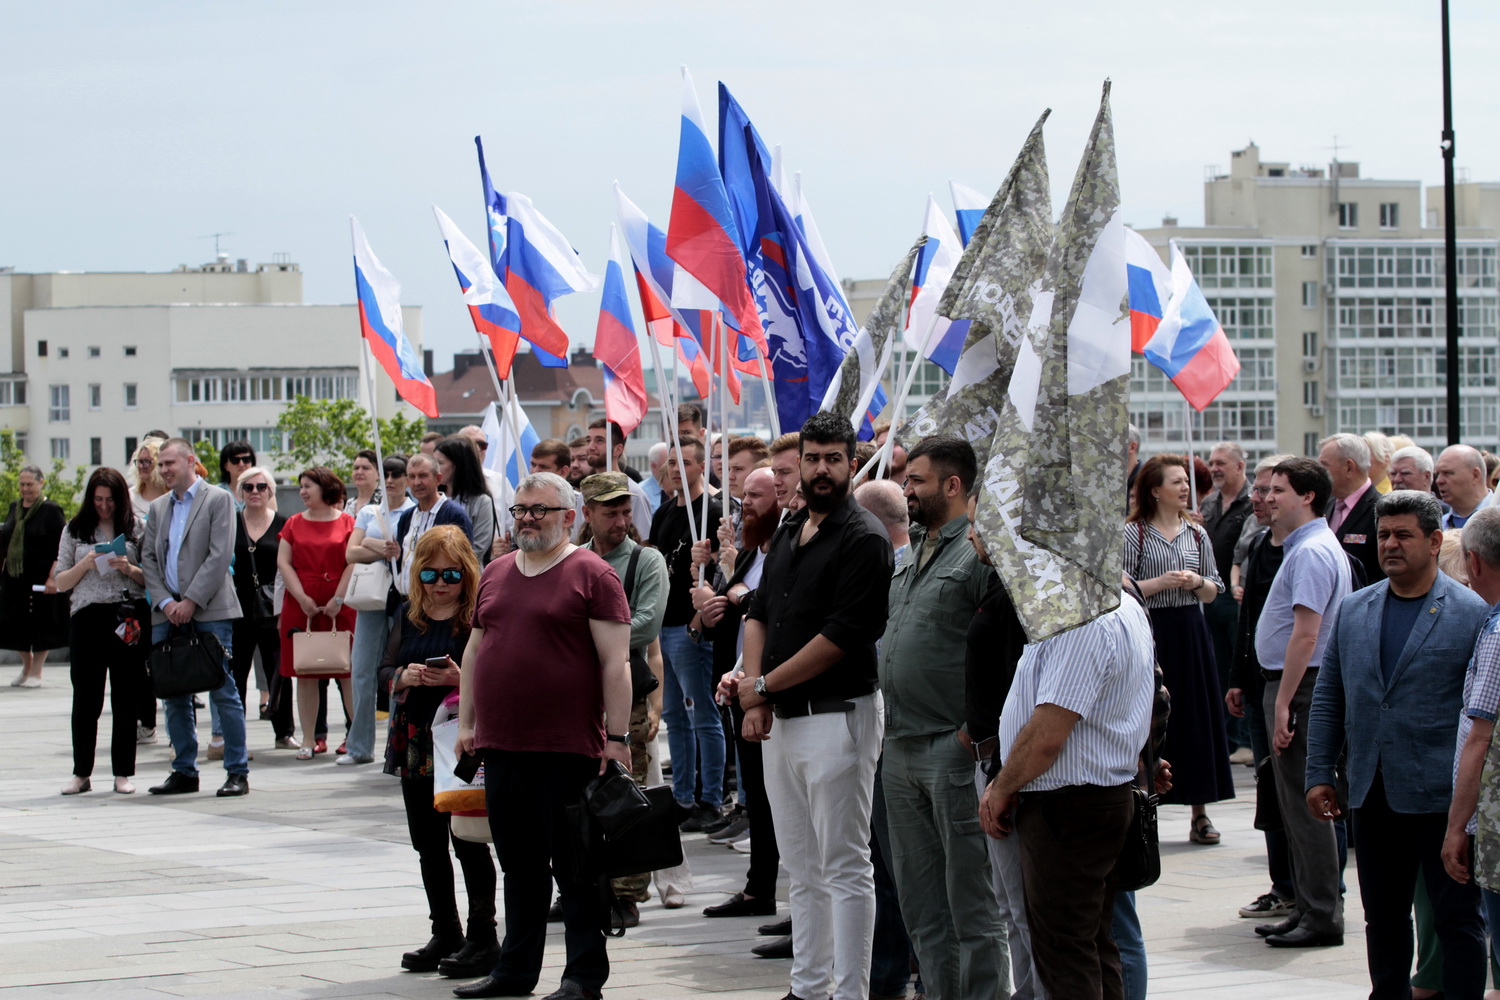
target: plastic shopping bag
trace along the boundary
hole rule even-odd
[[[434,807],[439,812],[482,812],[485,808],[484,774],[482,765],[471,784],[463,782],[454,773],[458,760],[455,750],[459,727],[458,719],[453,718],[432,726],[435,788]]]

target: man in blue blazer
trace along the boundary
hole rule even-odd
[[[1442,866],[1441,853],[1452,789],[1453,757],[1468,658],[1490,609],[1481,598],[1437,569],[1442,507],[1433,495],[1405,490],[1389,493],[1376,503],[1378,553],[1386,579],[1348,595],[1340,605],[1309,711],[1306,799],[1315,817],[1330,821],[1341,813],[1335,790],[1335,764],[1347,741],[1347,773],[1358,873],[1367,929],[1367,959],[1374,998],[1409,998],[1412,957],[1411,901],[1419,871],[1432,902],[1436,927],[1444,949],[1444,997],[1480,999],[1486,974],[1485,938],[1477,887],[1452,881]]]

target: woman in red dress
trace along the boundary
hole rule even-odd
[[[278,566],[286,591],[280,622],[282,650],[280,670],[283,677],[297,677],[293,665],[292,634],[300,630],[327,630],[335,620],[337,628],[352,639],[357,614],[343,604],[353,567],[346,561],[345,552],[354,527],[354,518],[341,510],[345,495],[344,483],[330,469],[314,466],[299,475],[299,493],[307,510],[290,518],[280,534]],[[302,743],[296,759],[306,760],[313,758],[320,677],[297,678],[297,704]],[[337,677],[347,712],[351,712],[349,674]]]

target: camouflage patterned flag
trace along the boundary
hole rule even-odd
[[[1130,332],[1126,295],[1125,240],[1121,216],[1107,81],[1100,108],[1058,228],[1027,330],[1016,357],[1007,395],[985,465],[976,521],[981,535],[1032,642],[1085,623],[1119,605],[1123,553],[1119,495],[1125,471]]]
[[[1019,155],[974,232],[937,309],[937,324],[968,324],[963,349],[951,380],[944,391],[930,399],[898,432],[898,438],[908,449],[922,438],[936,434],[954,434],[971,442],[982,467],[986,461],[1000,418],[1011,373],[1040,284],[1054,235],[1042,130],[1050,111],[1044,111],[1034,126]],[[936,329],[926,336],[939,338],[943,331]]]
[[[821,408],[849,420],[857,433],[866,419],[877,415],[867,413],[901,331],[910,294],[914,261],[928,237],[922,235],[894,269],[866,323],[859,333],[827,389]]]

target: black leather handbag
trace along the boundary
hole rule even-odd
[[[1161,862],[1159,850],[1157,809],[1158,797],[1137,785],[1132,785],[1133,817],[1116,867],[1117,891],[1135,891],[1154,884],[1161,876]]]
[[[196,631],[190,627],[179,633],[175,627],[166,639],[152,647],[148,660],[154,697],[164,699],[211,691],[223,686],[228,676],[224,666],[224,649],[217,637],[210,633]]]
[[[684,858],[679,826],[690,812],[677,803],[669,785],[660,785],[641,790],[650,807],[619,837],[605,837],[602,845],[604,873],[609,879],[668,869],[681,864]]]
[[[632,688],[632,702],[639,701],[657,689],[660,682],[650,668],[645,647],[631,649],[629,654]],[[641,549],[637,547],[630,555],[623,587],[628,598],[632,596]]]
[[[585,800],[589,813],[606,838],[621,837],[650,811],[650,805],[643,791],[619,762],[612,760],[607,763],[604,773],[590,781],[585,788]]]

